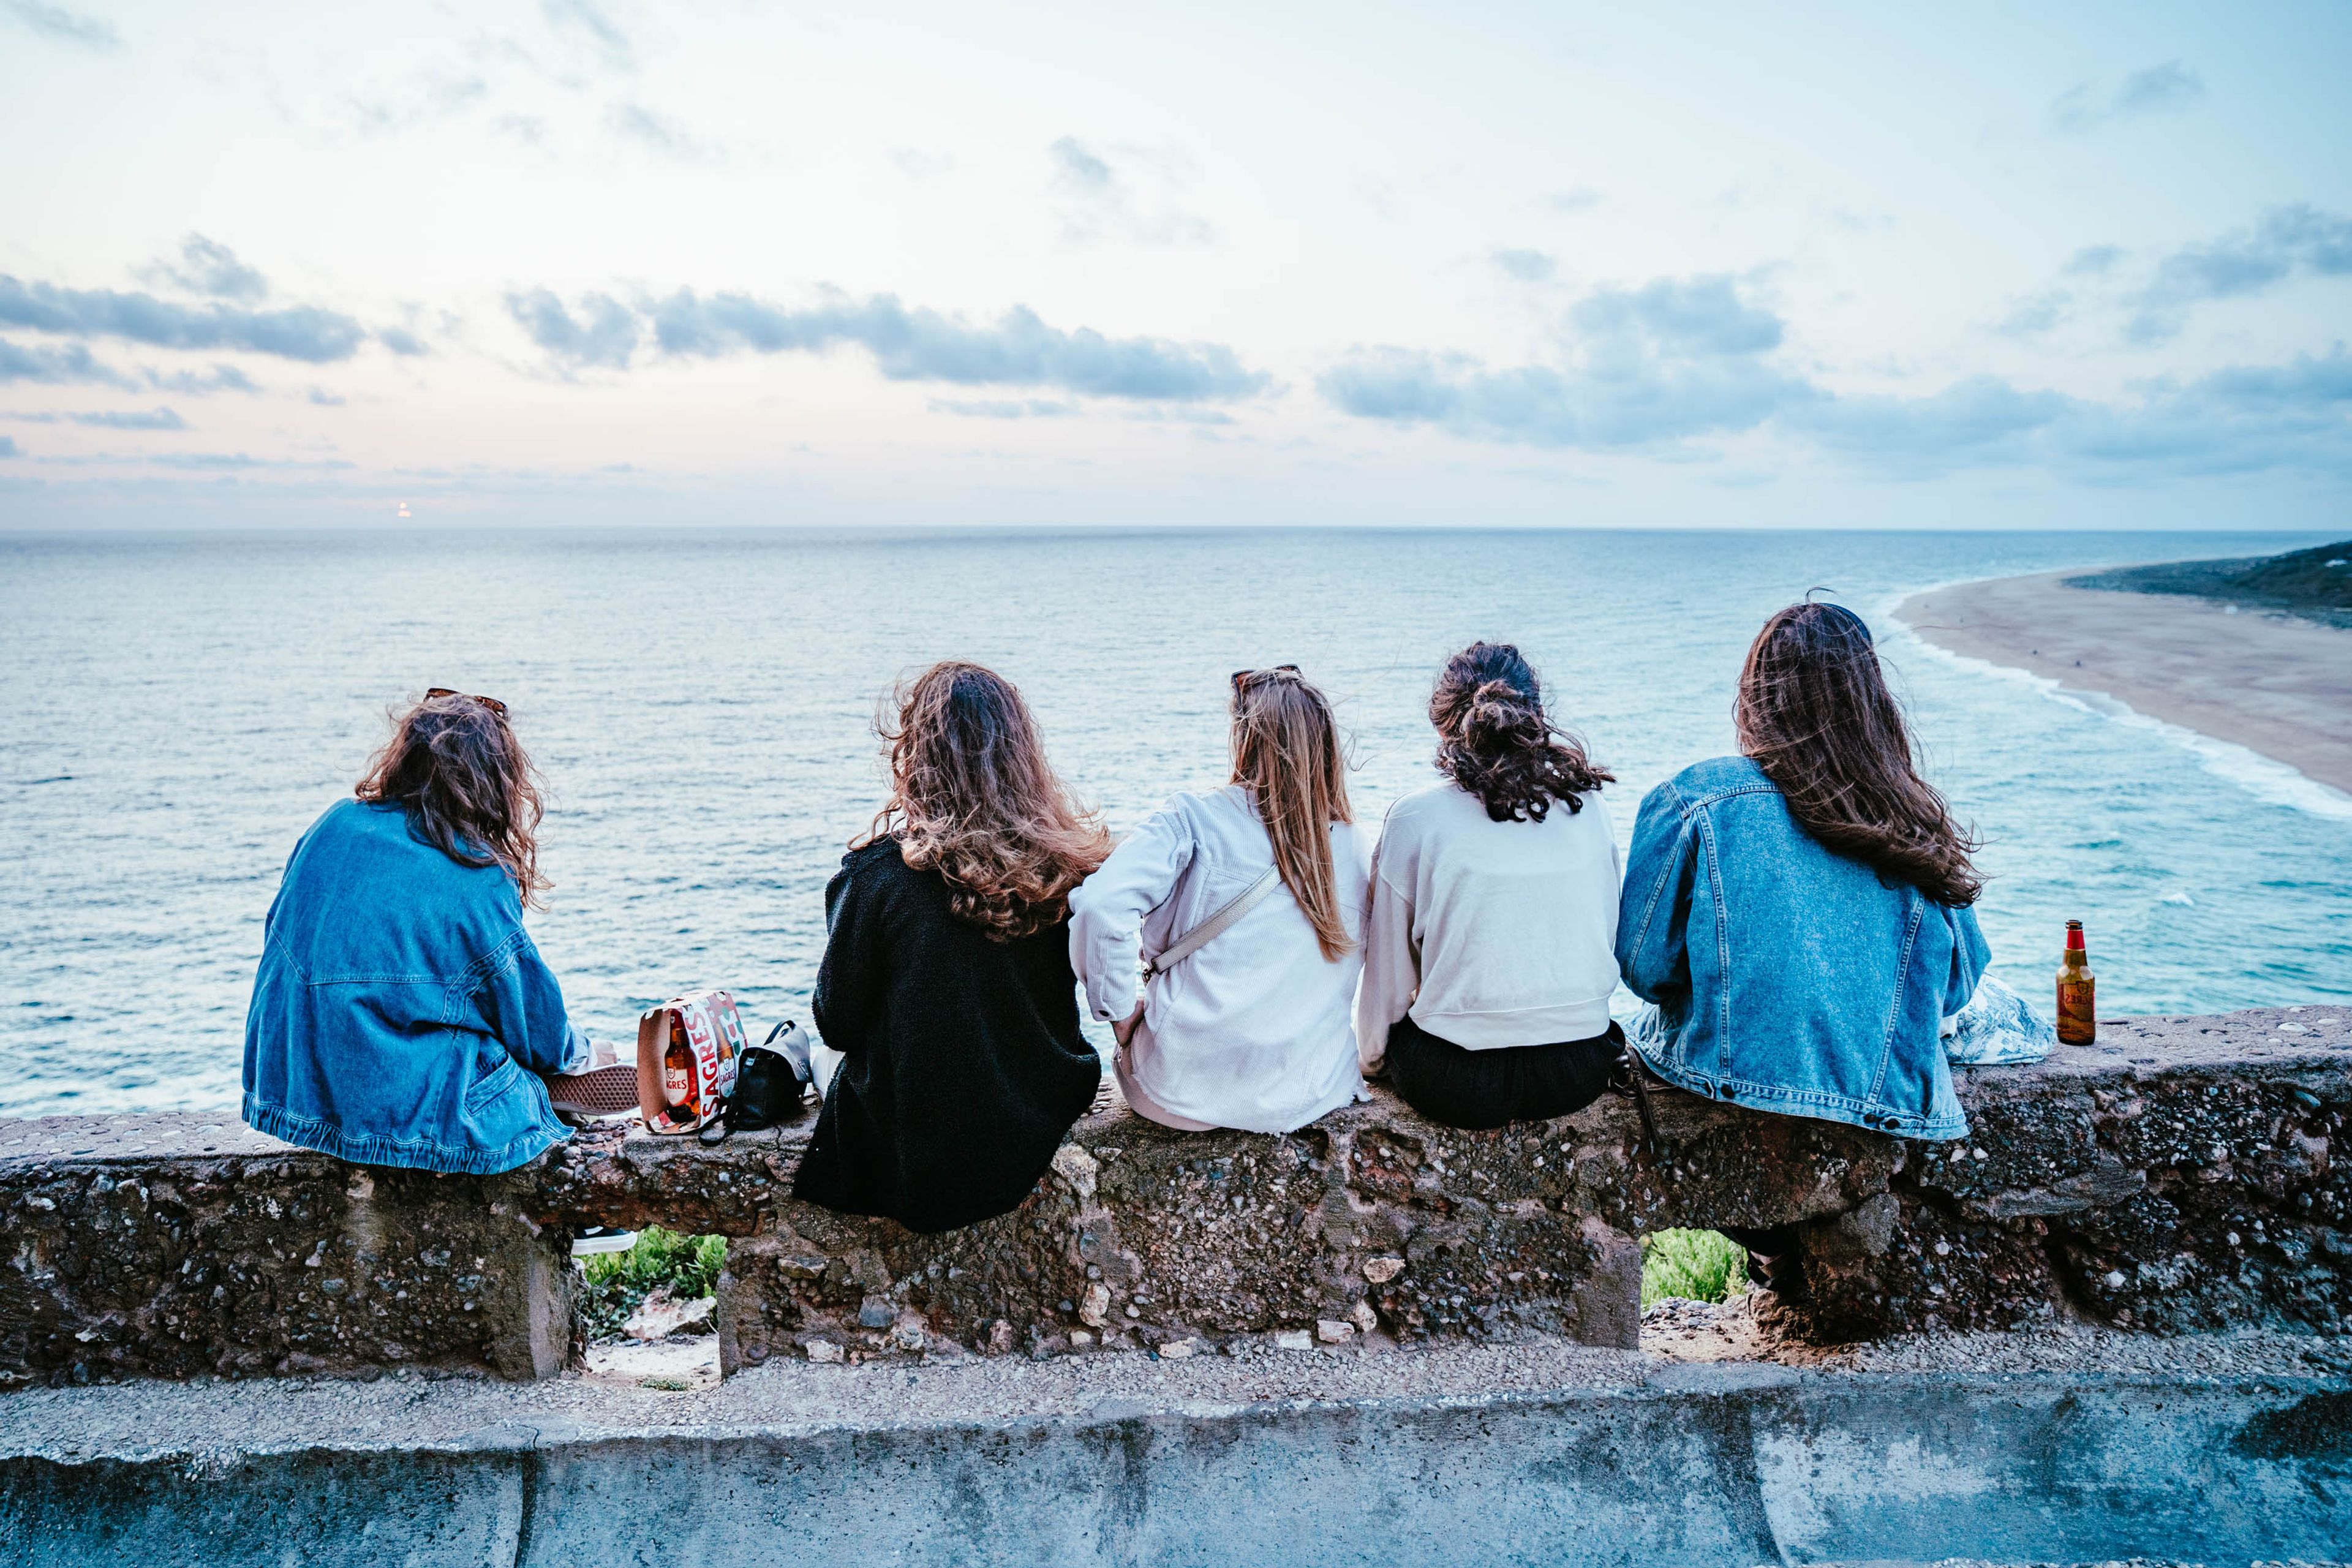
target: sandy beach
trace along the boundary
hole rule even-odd
[[[1915,595],[1899,605],[1895,615],[1924,638],[1951,651],[2056,679],[2066,687],[2105,694],[2144,714],[2247,747],[2339,790],[2352,793],[2352,633],[2286,616],[2231,609],[2196,598],[2068,587],[2070,572],[1989,580]]]

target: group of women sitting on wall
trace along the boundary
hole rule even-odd
[[[1056,778],[1020,693],[981,666],[945,662],[907,683],[885,731],[892,793],[825,890],[829,937],[814,997],[824,1104],[795,1184],[801,1198],[934,1232],[1009,1211],[1027,1196],[1100,1081],[1078,1001],[1116,1037],[1112,1070],[1135,1112],[1173,1129],[1288,1132],[1361,1097],[1374,1076],[1430,1120],[1471,1130],[1573,1113],[1632,1072],[1715,1100],[1935,1140],[1965,1132],[1938,1028],[1969,1002],[1987,963],[1969,839],[1924,779],[1864,623],[1839,605],[1806,602],[1773,615],[1750,647],[1736,700],[1740,754],[1694,763],[1643,799],[1622,868],[1601,793],[1612,776],[1549,715],[1536,674],[1513,647],[1479,642],[1447,660],[1429,701],[1439,782],[1394,804],[1377,838],[1355,819],[1331,705],[1295,666],[1233,675],[1230,783],[1177,795],[1118,843]],[[498,702],[438,690],[405,714],[366,779],[305,833],[272,906],[247,1032],[245,1118],[257,1129],[359,1162],[472,1172],[511,1169],[565,1136],[541,1079],[594,1060],[524,928],[540,808],[530,765]],[[1610,1016],[1619,981],[1650,1005],[1623,1030]]]

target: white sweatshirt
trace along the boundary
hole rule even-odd
[[[1336,962],[1324,959],[1309,921],[1282,883],[1229,928],[1145,987],[1144,1016],[1113,1067],[1129,1106],[1155,1121],[1188,1131],[1222,1127],[1277,1133],[1302,1127],[1362,1093],[1349,1007],[1362,965],[1360,940],[1370,870],[1365,838],[1351,824],[1331,828],[1337,893],[1352,947]],[[1211,792],[1179,794],[1144,823],[1071,895],[1070,954],[1094,1018],[1121,1021],[1135,1013],[1140,959],[1160,953],[1238,895],[1274,862],[1273,847],[1248,792],[1238,784]]]
[[[1503,1048],[1586,1038],[1605,1032],[1619,973],[1614,953],[1621,869],[1609,817],[1597,792],[1585,794],[1576,813],[1556,801],[1542,822],[1494,822],[1478,798],[1449,782],[1402,798],[1390,809],[1377,851],[1357,1031],[1364,1068],[1376,1071],[1384,1059],[1389,1028],[1408,1013],[1426,1032],[1466,1049]]]

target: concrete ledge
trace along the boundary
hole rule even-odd
[[[1285,1331],[1417,1341],[1559,1336],[1606,1346],[1634,1342],[1640,1233],[1665,1226],[1797,1225],[1804,1291],[1780,1304],[1782,1328],[1822,1342],[2074,1319],[2172,1332],[2278,1324],[2328,1332],[2352,1326],[2352,1166],[2332,1157],[2352,1108],[2352,1008],[2311,1007],[2107,1022],[2097,1047],[2061,1049],[2042,1065],[1961,1074],[1973,1134],[1964,1144],[1912,1145],[1842,1125],[1757,1114],[1672,1090],[1658,1093],[1659,1146],[1646,1144],[1632,1102],[1611,1096],[1574,1117],[1475,1134],[1432,1126],[1383,1092],[1289,1136],[1171,1133],[1113,1104],[1079,1121],[1031,1198],[1012,1215],[940,1237],[797,1204],[788,1196],[808,1122],[718,1146],[605,1131],[585,1134],[520,1172],[490,1180],[361,1171],[212,1119],[66,1118],[0,1124],[0,1205],[12,1246],[0,1272],[0,1380],[368,1370],[419,1359],[525,1378],[555,1371],[566,1342],[564,1226],[649,1222],[734,1237],[717,1318],[730,1373],[783,1355],[911,1356],[945,1339],[979,1352],[1058,1354],[1078,1340],[1149,1348]]]
[[[350,1565],[815,1561],[835,1563],[1456,1563],[1467,1561],[1706,1564],[1853,1561],[2327,1560],[2352,1539],[2352,1384],[2330,1376],[2234,1379],[1837,1373],[1759,1365],[1666,1366],[1598,1352],[1566,1381],[1505,1393],[1480,1387],[1485,1351],[1468,1347],[1360,1358],[1398,1371],[1410,1394],[1381,1399],[1307,1383],[1281,1398],[1250,1397],[1248,1366],[1154,1363],[1130,1355],[898,1370],[787,1366],[749,1374],[707,1400],[671,1395],[659,1415],[610,1394],[443,1384],[281,1384],[259,1432],[220,1425],[234,1390],[145,1386],[0,1396],[0,1531],[13,1563],[274,1563],[325,1556]]]

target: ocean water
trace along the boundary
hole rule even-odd
[[[2352,802],[2263,761],[2036,681],[1927,648],[1887,617],[1904,593],[1959,578],[2302,545],[2300,535],[1307,532],[828,537],[784,532],[0,539],[0,1115],[236,1105],[245,1002],[280,866],[300,831],[357,777],[395,701],[436,684],[501,697],[553,787],[542,858],[556,885],[531,926],[586,1027],[625,1035],[643,1005],[691,987],[729,986],[757,1026],[805,1014],[823,936],[822,886],[881,798],[875,704],[902,673],[950,655],[989,662],[1022,685],[1064,775],[1124,828],[1177,788],[1221,781],[1227,674],[1244,665],[1296,661],[1332,694],[1355,742],[1359,816],[1431,780],[1427,686],[1444,655],[1477,636],[1518,641],[1546,677],[1556,710],[1620,780],[1607,798],[1622,841],[1643,790],[1690,761],[1731,749],[1731,689],[1746,646],[1769,611],[1823,586],[1872,619],[1942,789],[1986,837],[1983,917],[2000,975],[2046,1009],[2063,920],[2086,921],[2105,1011],[2179,1011],[2352,999]]]

